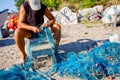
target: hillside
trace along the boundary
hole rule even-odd
[[[88,3],[84,1],[85,2],[81,2],[77,3],[79,2],[70,3],[70,0],[64,0],[64,1],[61,5],[60,3],[59,10],[64,7],[67,6],[75,11],[79,10],[80,9],[91,7],[93,7],[97,5],[102,5],[106,8],[112,5],[116,5],[116,0],[110,0],[106,1],[108,0],[104,1],[106,0],[97,1],[96,3],[92,2],[94,3],[88,2]],[[117,3],[119,6],[120,4],[120,0],[118,0]]]

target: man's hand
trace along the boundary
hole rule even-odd
[[[48,26],[48,24],[46,23],[44,23],[41,25],[43,28]]]
[[[31,27],[34,29],[32,29],[34,33],[38,33],[42,31],[37,27],[35,26]],[[49,25],[46,23],[44,23],[40,26],[43,28],[47,27]]]
[[[34,29],[32,29],[34,33],[38,33],[42,31],[37,27],[31,27]]]

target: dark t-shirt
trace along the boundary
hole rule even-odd
[[[41,9],[37,11],[32,10],[30,6],[27,1],[23,3],[23,6],[25,10],[26,14],[26,21],[25,22],[30,25],[33,26],[38,26],[39,24],[43,24],[44,20],[44,15],[46,8],[46,6],[42,4],[41,5]]]

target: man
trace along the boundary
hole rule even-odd
[[[40,3],[40,0],[29,0],[25,2],[21,5],[20,10],[19,16],[18,27],[15,31],[15,41],[18,48],[22,54],[22,56],[21,54],[23,60],[25,61],[27,57],[27,55],[25,51],[25,43],[24,38],[30,38],[34,37],[35,34],[40,32],[39,28],[38,30],[38,25],[41,25],[44,29],[44,27],[48,26],[52,29],[51,30],[54,34],[53,36],[57,46],[58,45],[59,45],[60,40],[61,36],[61,28],[59,24],[55,23],[55,19],[53,15],[50,12],[46,6]],[[44,23],[44,16],[43,18],[44,14],[49,20],[48,23]]]

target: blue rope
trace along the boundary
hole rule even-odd
[[[51,46],[51,52],[47,52],[45,53],[49,53],[52,59],[52,63],[54,63],[54,65],[57,61],[56,62],[57,58],[56,60],[55,50],[56,48],[54,40],[51,32],[49,28],[49,27],[42,28],[42,26],[38,25],[40,26],[38,26],[40,30],[43,30],[41,32],[37,34],[37,40],[30,43],[29,47],[28,48],[28,55],[32,63],[32,61],[33,57],[31,48],[35,46],[39,46],[40,45],[44,42],[46,42],[50,44]],[[48,51],[49,51],[49,50],[48,49]]]
[[[107,42],[102,45],[93,49],[93,50],[87,52],[89,53],[85,54],[83,53],[77,54],[73,52],[66,53],[67,59],[66,57],[66,61],[65,59],[61,59],[61,62],[54,65],[51,71],[51,72],[55,72],[59,73],[60,76],[71,76],[75,78],[80,78],[84,79],[93,80],[104,79],[104,74],[106,74],[106,76],[120,76],[120,43],[113,43]],[[61,56],[60,54],[59,56]]]
[[[29,56],[27,62],[23,64],[17,65],[12,66],[10,69],[6,70],[0,70],[0,79],[11,80],[50,80],[50,77],[46,75],[50,75],[55,73],[59,73],[60,76],[72,76],[74,78],[81,78],[87,80],[99,80],[104,79],[104,74],[106,74],[106,76],[116,76],[120,77],[120,43],[113,43],[107,42],[102,45],[93,49],[87,53],[88,54],[82,53],[78,54],[74,52],[70,52],[65,54],[57,54],[57,57],[56,54],[54,58],[58,59],[57,58],[61,59],[59,63],[54,64],[54,65],[51,70],[46,72],[47,73],[43,73],[32,68],[33,67],[32,62],[32,56],[33,58],[31,51],[29,51]],[[40,38],[40,37],[44,37],[42,36],[47,34],[46,33],[48,34],[49,42],[51,42],[53,48],[55,48],[54,41],[52,43],[53,37],[51,37],[49,33],[47,26],[40,35],[39,33],[39,40],[44,40],[44,38]],[[31,47],[33,46],[29,46],[29,50]],[[32,43],[35,45],[38,45],[36,44]],[[37,42],[40,43],[42,42]],[[45,30],[45,34],[44,32]]]
[[[48,76],[46,74],[34,69],[33,66],[34,68],[33,63],[33,57],[31,49],[33,47],[39,45],[46,40],[49,40],[47,41],[51,44],[51,48],[55,48],[54,44],[55,46],[54,40],[48,27],[47,27],[43,29],[41,33],[38,33],[38,37],[37,40],[38,38],[37,42],[33,43],[35,42],[31,42],[30,46],[28,46],[28,56],[26,62],[21,64],[15,65],[14,65],[10,68],[7,70],[6,69],[0,70],[0,80],[2,79],[3,80],[50,80],[52,79]],[[53,53],[53,56],[52,56],[55,61],[55,57]],[[41,26],[38,27],[41,29]],[[53,52],[54,54],[54,49]]]
[[[29,62],[24,63],[26,64],[18,64],[13,66],[7,70],[7,69],[0,70],[0,80],[51,80],[51,78],[46,75],[46,74],[32,68],[27,66],[29,63]]]

